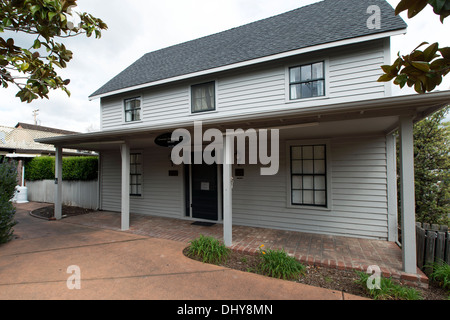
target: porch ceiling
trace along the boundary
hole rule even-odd
[[[399,116],[413,116],[416,122],[449,104],[450,104],[450,90],[422,95],[412,95],[392,97],[341,104],[325,104],[320,107],[297,109],[267,113],[247,114],[222,118],[210,119],[203,121],[203,129],[216,128],[225,132],[226,129],[249,128],[260,129],[281,128],[286,138],[302,133],[302,138],[315,138],[346,135],[382,133],[387,134],[398,128],[399,124]],[[188,122],[154,125],[148,125],[128,127],[121,129],[54,137],[36,140],[37,142],[81,150],[99,151],[118,148],[121,144],[128,142],[132,148],[149,146],[154,145],[154,140],[159,134],[169,132],[179,128],[193,129],[193,121]]]

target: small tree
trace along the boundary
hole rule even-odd
[[[4,161],[0,164],[0,244],[6,243],[11,240],[13,233],[13,228],[16,223],[14,219],[15,209],[13,205],[11,200],[14,196],[15,188],[17,184],[17,172],[15,164]]]
[[[442,123],[450,110],[449,106],[416,124],[414,130],[415,186],[416,208],[416,218],[418,222],[423,222],[433,224],[448,224],[448,214],[450,210],[450,128],[449,123]]]

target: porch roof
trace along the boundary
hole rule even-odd
[[[419,121],[431,114],[450,104],[450,90],[420,95],[416,94],[383,98],[345,103],[333,104],[325,104],[319,107],[304,108],[285,111],[278,111],[264,112],[214,118],[202,121],[205,129],[213,127],[223,130],[235,128],[251,128],[255,129],[266,128],[287,128],[300,125],[336,123],[353,120],[358,121],[371,120],[372,126],[377,126],[378,132],[385,132],[386,134],[395,130],[399,127],[399,116],[409,115],[414,117],[414,121]],[[146,124],[123,128],[115,130],[107,130],[93,133],[77,134],[37,139],[35,141],[40,143],[51,144],[57,146],[82,150],[100,151],[113,148],[127,141],[154,138],[160,133],[182,128],[193,128],[193,120],[175,123],[150,125]],[[374,119],[379,119],[376,123]]]

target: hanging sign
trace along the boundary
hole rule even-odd
[[[156,137],[155,142],[158,145],[164,147],[173,147],[182,142],[183,138],[181,136],[178,141],[172,141],[172,134],[170,131],[169,133],[165,133],[160,135],[161,136]]]

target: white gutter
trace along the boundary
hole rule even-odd
[[[95,99],[102,98],[141,89],[168,83],[211,74],[234,69],[285,58],[293,56],[307,53],[319,50],[321,50],[363,42],[399,35],[406,33],[406,28],[394,31],[386,32],[338,41],[304,48],[259,58],[232,64],[206,70],[183,75],[143,84],[129,87],[89,97],[90,102]]]

